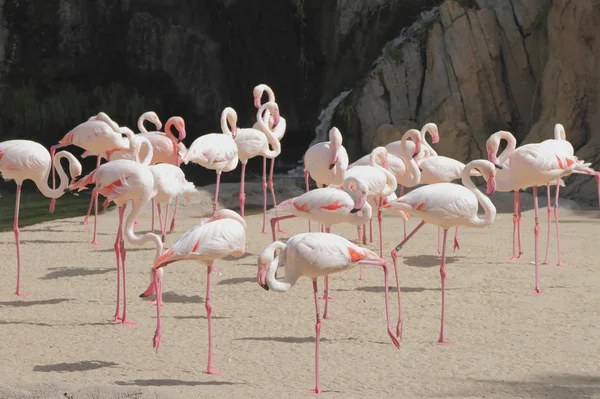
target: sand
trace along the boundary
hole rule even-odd
[[[139,324],[132,328],[110,322],[115,308],[115,261],[113,245],[117,213],[113,210],[99,217],[99,237],[102,247],[91,247],[91,233],[84,228],[81,217],[44,223],[22,229],[23,289],[33,295],[24,299],[13,295],[16,259],[13,232],[0,233],[0,254],[4,278],[0,291],[0,398],[271,398],[302,397],[302,392],[314,388],[314,309],[311,280],[303,279],[286,294],[267,292],[256,284],[257,255],[270,241],[270,235],[261,235],[261,215],[248,216],[248,254],[215,263],[222,274],[213,276],[214,364],[224,375],[205,375],[207,355],[207,327],[204,304],[206,267],[192,262],[168,265],[164,280],[163,341],[157,355],[152,348],[156,312],[147,301],[136,296],[147,286],[154,248],[127,246],[128,314]],[[542,294],[536,297],[523,294],[533,286],[533,211],[523,213],[525,259],[509,262],[512,214],[501,212],[492,228],[462,230],[460,250],[448,256],[446,337],[453,342],[448,345],[437,344],[440,310],[439,258],[435,253],[435,226],[425,226],[402,250],[399,258],[405,320],[403,341],[399,350],[392,345],[385,328],[382,269],[366,269],[365,281],[358,281],[358,268],[331,277],[332,296],[331,313],[335,320],[323,322],[321,353],[322,396],[330,398],[600,398],[600,329],[599,325],[600,281],[597,256],[600,212],[579,210],[577,204],[561,201],[571,209],[561,211],[563,256],[570,268],[556,267],[556,238],[551,238],[550,264],[540,266]],[[199,216],[208,210],[204,193],[192,204],[182,207],[176,232],[168,237],[168,245],[197,222]],[[385,258],[402,237],[401,218],[384,217]],[[306,231],[306,221],[288,220],[281,225],[292,234]],[[237,200],[235,185],[224,185],[222,197],[229,206]],[[357,231],[351,226],[337,226],[334,231],[354,240]],[[495,195],[500,209],[510,209],[510,195]],[[545,249],[546,209],[541,208],[541,243]],[[149,228],[149,208],[142,214],[140,232]],[[251,198],[260,195],[260,185],[253,185]],[[396,304],[392,301],[392,320],[397,318]],[[292,193],[298,187],[289,183],[284,188]],[[377,238],[368,248],[378,248]],[[409,229],[419,223],[411,219]]]

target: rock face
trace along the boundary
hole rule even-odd
[[[554,123],[563,123],[578,156],[599,166],[600,133],[592,134],[591,127],[600,116],[598,106],[600,30],[591,28],[600,15],[600,3],[562,0],[446,0],[440,7],[422,15],[420,19],[384,47],[383,54],[369,73],[361,80],[338,110],[334,122],[344,127],[343,133],[359,142],[358,152],[363,153],[397,139],[409,128],[418,128],[430,121],[438,124],[441,139],[435,150],[439,153],[463,161],[485,157],[485,142],[491,133],[502,129],[511,131],[519,142],[532,142],[553,137]],[[596,201],[594,178],[580,176],[569,178],[566,192],[586,201]]]

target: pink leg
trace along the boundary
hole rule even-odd
[[[153,340],[153,347],[157,353],[160,345],[161,337],[161,319],[160,310],[161,306],[156,306],[157,310],[157,324],[155,334]],[[158,269],[153,269],[154,285],[154,289],[156,293],[157,303],[162,303],[162,281],[160,281],[158,274]]]
[[[407,226],[406,219],[403,219],[404,239],[407,235]],[[400,186],[400,197],[404,195],[404,190],[403,186]]]
[[[306,192],[309,192],[309,172],[305,170],[304,172],[304,176],[306,188]],[[311,232],[311,222],[312,221],[308,220],[308,231]]]
[[[175,227],[175,222],[177,214],[178,206],[178,197],[179,199],[178,195],[175,199],[175,205],[173,217],[169,231],[169,233],[172,233],[174,231]]]
[[[270,220],[273,242],[277,241],[275,226],[275,225],[279,220],[283,220],[296,217],[295,215],[285,215],[287,216],[282,216],[277,218],[273,218]]]
[[[116,311],[112,321],[118,322],[122,322],[123,319],[120,315],[120,296],[121,286],[120,282],[121,270],[121,249],[120,251],[122,240],[122,225],[124,210],[122,206],[119,206],[118,210],[119,216],[119,225],[114,245],[117,267],[117,290]]]
[[[380,247],[380,257],[383,257],[383,248],[382,227],[382,213],[383,199],[381,196],[379,199],[379,205],[377,218],[378,218],[379,231]]]
[[[208,364],[207,368],[206,373],[216,375],[221,374],[219,371],[213,370],[212,365],[212,312],[212,308],[210,302],[210,277],[213,270],[213,266],[212,264],[207,267],[207,287],[205,303],[205,307],[207,312],[208,328]]]
[[[17,296],[30,296],[27,293],[21,292],[20,288],[21,270],[20,247],[20,231],[18,226],[19,214],[20,203],[21,189],[21,184],[17,185],[16,198],[16,202],[13,227],[15,238],[16,243],[17,261],[17,277],[16,290],[15,292]]]
[[[266,223],[267,201],[267,191],[266,170],[266,158],[263,157],[263,174],[262,178],[263,198],[263,223],[262,234],[268,234],[268,231],[266,229]]]
[[[126,315],[127,311],[127,306],[126,283],[126,251],[123,238],[123,234],[121,232],[121,249],[120,247],[121,253],[122,279],[123,283],[123,311],[122,324],[132,326],[138,324],[135,322],[127,319]],[[124,204],[122,212],[121,219],[124,219],[124,215],[126,206]]]
[[[372,218],[369,221],[369,233],[370,237],[369,238],[369,242],[372,243],[373,241],[373,237]]]
[[[551,217],[552,210],[551,203],[551,195],[550,186],[551,185],[547,184],[547,237],[547,241],[545,258],[542,264],[547,264],[548,262],[549,249],[550,241]]]
[[[363,245],[366,245],[367,238],[366,237],[366,230],[367,232],[366,224],[363,224],[362,241]]]
[[[155,201],[153,197],[151,200],[152,215],[151,228],[151,232],[154,233],[155,229]]]
[[[166,236],[165,235],[165,227],[163,224],[162,211],[160,203],[157,203],[158,217],[160,225],[160,229],[162,237]],[[164,238],[163,240],[163,244],[165,242]]]
[[[323,316],[323,319],[332,320],[334,320],[334,318],[328,316],[328,306],[329,300],[334,299],[329,297],[329,282],[328,275],[326,275],[325,278],[325,284],[324,297],[318,299],[324,299],[325,301],[325,308]]]
[[[213,206],[213,216],[216,212],[218,202],[218,198],[220,182],[221,172],[217,170],[216,190],[215,193],[215,198]]]
[[[95,246],[99,246],[100,244],[97,240],[97,227],[98,205],[98,197],[99,199],[98,193],[94,191],[92,195],[92,200],[94,203],[94,223],[93,238],[92,245]],[[100,166],[101,162],[101,156],[97,156],[97,160],[96,167],[97,168]]]
[[[398,299],[399,317],[396,331],[396,335],[400,337],[402,336],[403,324],[402,312],[401,308],[400,297],[400,290],[399,277],[397,269],[397,256],[398,252],[405,244],[425,223],[423,220],[408,236],[392,250],[391,255],[393,261],[396,277],[396,281],[398,293]]]
[[[454,242],[454,246],[453,251],[456,251],[456,249],[460,249],[460,244],[458,238],[458,226],[457,226],[455,231]]]
[[[162,241],[164,245],[166,242],[167,225],[168,221],[169,204],[167,201],[165,208],[165,213],[164,230],[162,236]]]
[[[440,233],[441,229],[438,225],[437,229],[438,231],[438,243],[437,254],[440,255],[441,255],[441,242]]]
[[[362,237],[362,230],[360,224],[358,227],[357,225],[357,229],[358,239],[357,244],[361,245],[360,244],[360,241]]]
[[[446,344],[450,342],[444,339],[444,324],[445,318],[444,320],[445,312],[445,291],[446,271],[445,267],[446,253],[446,246],[448,230],[444,229],[442,249],[442,260],[440,268],[441,283],[442,289],[441,314],[441,325],[440,334],[438,342]]]
[[[141,225],[141,223],[137,220],[135,220],[134,223],[134,227],[137,227]],[[134,200],[131,200],[132,206],[134,206],[135,202]]]
[[[517,231],[519,258],[523,258],[523,254],[521,240],[521,217],[520,196],[520,192],[518,192],[517,197],[517,206],[518,210],[517,223]]]
[[[533,186],[535,220],[534,235],[535,250],[534,252],[535,260],[534,258],[535,270],[535,290],[532,292],[528,292],[531,294],[538,294],[541,292],[539,286],[539,273],[538,269],[539,265],[538,255],[539,245],[539,232],[540,228],[539,226],[538,203],[538,197],[537,186]]]
[[[84,219],[84,224],[87,229],[89,229],[89,218],[91,214],[91,211],[93,207],[94,201],[94,194],[93,192],[90,201],[90,205],[89,205],[87,213]]]
[[[312,391],[306,393],[310,394],[318,394],[322,391],[320,386],[319,373],[319,350],[320,332],[322,323],[321,316],[319,308],[317,280],[314,278],[313,283],[314,297],[316,313],[316,322],[315,327],[316,335],[315,358],[316,388]]]
[[[561,253],[560,245],[559,222],[558,202],[559,198],[559,190],[560,186],[557,182],[556,189],[555,197],[554,214],[555,222],[557,237],[557,241],[558,261],[557,266],[564,267],[568,267],[568,265],[563,263],[562,264]]]
[[[276,209],[277,204],[276,197],[274,191],[273,176],[275,159],[271,159],[270,169],[268,183],[272,197],[273,205],[275,208],[276,217],[279,217],[277,207]],[[277,232],[285,234],[288,233],[281,229],[279,222],[277,224]]]
[[[520,194],[519,190],[514,190],[514,203],[513,226],[513,252],[512,256],[509,260],[521,259],[523,256],[523,252],[521,251],[520,228],[520,220],[521,216],[520,211]],[[518,254],[517,251],[517,240],[518,242]]]
[[[240,204],[240,208],[241,216],[244,217],[245,213],[245,197],[246,199],[245,192],[245,174],[246,164],[248,163],[242,163],[241,175],[240,188],[239,198]]]

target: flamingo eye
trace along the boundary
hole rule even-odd
[[[353,190],[355,189],[355,184],[352,182],[353,183],[350,183],[349,187],[352,191]]]

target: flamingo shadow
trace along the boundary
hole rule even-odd
[[[215,385],[215,386],[222,385],[238,385],[243,383],[237,383],[226,381],[188,381],[173,379],[147,379],[145,380],[119,381],[115,381],[114,384],[122,386],[192,386]]]
[[[111,272],[115,270],[114,268],[96,269],[80,268],[52,268],[49,270],[55,270],[40,278],[44,280],[53,279],[57,279],[63,277],[77,277],[94,275],[105,274]]]
[[[83,361],[72,363],[61,363],[46,365],[39,365],[34,367],[32,371],[39,372],[68,372],[87,371],[94,370],[106,367],[111,367],[118,366],[118,364],[113,362],[97,361],[89,361],[85,360],[87,361]]]
[[[171,317],[175,319],[186,320],[195,320],[202,319],[206,320],[208,318],[207,317],[202,315],[198,315],[196,316],[173,316]],[[230,319],[230,317],[220,316],[211,316],[212,319]]]
[[[11,324],[22,325],[28,325],[43,326],[47,326],[52,327],[53,325],[45,323],[37,323],[22,321],[0,321],[0,325],[7,325]]]
[[[150,250],[155,251],[155,247],[126,247],[126,252],[131,252],[146,251]],[[114,245],[110,245],[110,248],[100,249],[98,249],[94,252],[114,252],[115,250],[113,246]]]
[[[401,263],[408,265],[406,266],[423,267],[433,267],[440,266],[441,262],[441,257],[436,255],[417,255],[413,256],[409,256],[402,258]],[[452,263],[457,262],[455,261],[461,257],[451,256],[446,256],[446,263]]]
[[[227,284],[234,284],[251,283],[256,281],[256,278],[242,277],[238,277],[240,278],[231,278],[222,280],[217,283],[217,285]]]
[[[45,300],[23,301],[14,301],[0,302],[0,307],[25,307],[39,305],[52,305],[62,303],[62,302],[71,301],[71,299],[63,298],[59,298],[55,299]]]
[[[243,340],[264,341],[268,341],[288,343],[315,343],[315,337],[291,337],[249,337],[237,338],[233,340]],[[326,338],[321,338],[319,342],[328,342],[331,340]]]
[[[205,299],[198,295],[188,296],[175,293],[175,292],[170,291],[164,293],[162,298],[165,303],[203,303]]]
[[[402,294],[403,293],[419,292],[430,291],[441,291],[441,288],[433,288],[411,287],[403,287],[401,286],[400,290]],[[384,292],[384,286],[367,286],[363,287],[358,287],[353,290],[358,291],[376,293],[380,293]],[[390,286],[388,288],[388,292],[395,292],[397,291],[396,287]],[[448,291],[451,288],[447,288]]]

